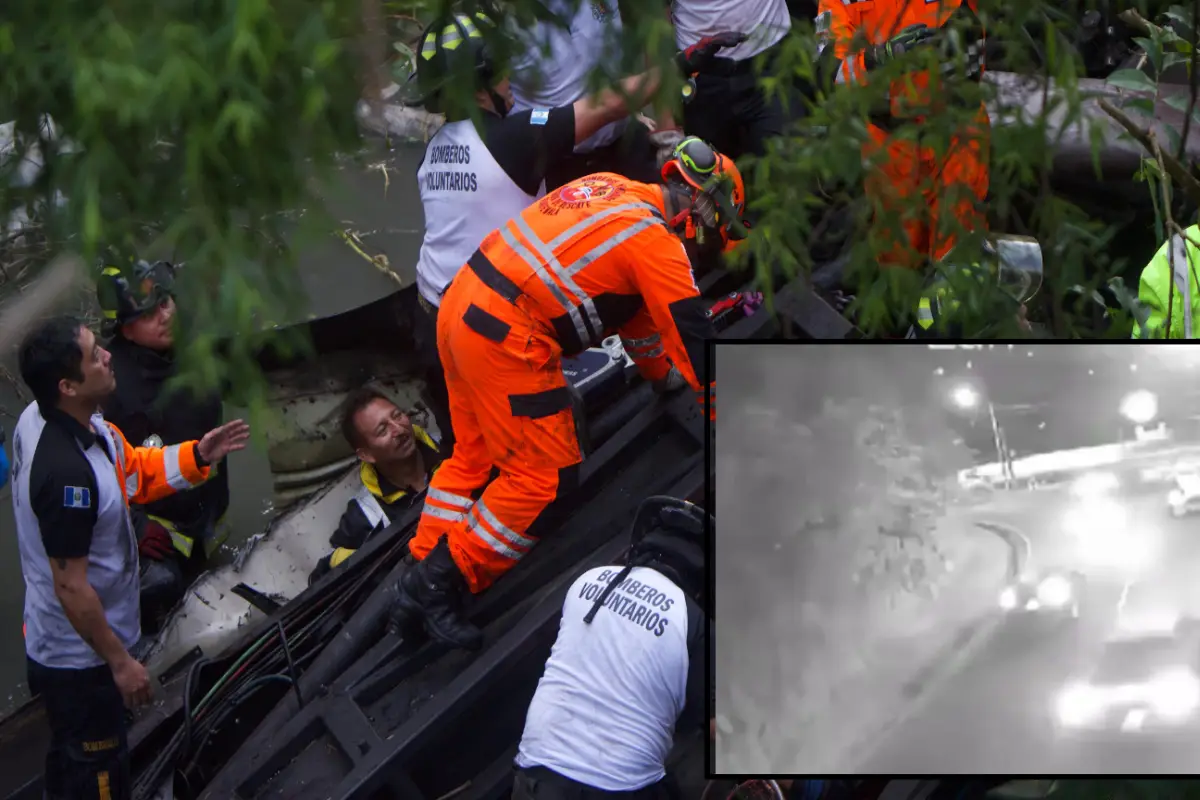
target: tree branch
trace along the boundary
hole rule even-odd
[[[1179,185],[1193,203],[1200,205],[1200,181],[1191,173],[1190,169],[1171,154],[1165,153],[1162,156],[1163,167],[1168,175]],[[1138,126],[1131,118],[1111,104],[1107,99],[1099,99],[1098,106],[1131,135],[1150,154],[1154,154],[1156,145],[1151,132]]]

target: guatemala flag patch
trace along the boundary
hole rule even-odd
[[[69,508],[86,509],[91,507],[90,489],[86,487],[80,487],[66,486],[64,489],[64,507]]]

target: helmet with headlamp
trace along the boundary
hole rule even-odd
[[[719,237],[722,251],[729,251],[748,236],[749,227],[743,217],[745,208],[745,191],[742,177],[734,162],[697,137],[687,137],[676,146],[672,155],[662,166],[661,176],[676,201],[677,214],[668,224],[686,240],[705,246],[710,237]]]

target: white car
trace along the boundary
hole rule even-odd
[[[1054,711],[1060,734],[1066,735],[1089,734],[1124,737],[1175,731],[1195,723],[1200,706],[1200,676],[1196,669],[1200,665],[1194,639],[1167,635],[1157,635],[1137,638],[1112,640],[1106,644],[1093,671],[1087,676],[1068,685],[1056,698]]]
[[[1172,516],[1179,518],[1189,513],[1200,510],[1200,475],[1190,473],[1176,476],[1175,485],[1168,494],[1168,503]]]

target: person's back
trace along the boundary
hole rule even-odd
[[[439,306],[442,292],[486,234],[535,201],[544,191],[544,181],[540,172],[520,168],[532,155],[528,146],[518,148],[508,132],[519,126],[524,130],[539,131],[533,112],[526,112],[526,120],[506,119],[484,112],[480,128],[470,119],[446,123],[431,139],[424,159],[418,170],[418,181],[425,219],[425,232],[417,267],[418,291],[434,307]],[[564,121],[554,120],[557,125],[570,124],[572,138],[574,122],[573,118]]]
[[[596,69],[608,63],[620,63],[622,24],[616,0],[581,0],[572,16],[572,3],[565,0],[549,3],[549,9],[570,25],[565,27],[550,21],[540,21],[524,35],[525,51],[513,67],[511,82],[514,111],[568,106],[588,94],[589,78]],[[620,136],[626,124],[624,119],[605,126],[575,147],[575,152],[586,153],[613,142]],[[605,71],[614,83],[625,76]]]
[[[592,568],[579,577],[567,591],[557,638],[529,708],[515,763],[519,771],[513,796],[521,800],[592,796],[627,791],[646,799],[660,796],[668,786],[666,764],[677,728],[702,727],[709,719],[703,679],[711,624],[700,605],[703,594],[703,512],[688,503],[656,496],[643,502],[635,520],[626,564]]]
[[[641,309],[644,290],[638,283],[639,272],[649,272],[651,263],[662,260],[662,281],[681,278],[691,284],[690,264],[682,242],[667,228],[661,187],[631,181],[613,173],[595,174],[558,188],[483,240],[479,253],[504,275],[520,285],[536,312],[554,327],[559,345],[568,356],[599,343],[605,331],[619,329]],[[664,268],[671,261],[680,266],[676,275]]]
[[[578,578],[568,591],[557,640],[531,704],[517,759],[519,767],[543,766],[574,780],[609,792],[639,789],[662,779],[675,728],[687,691],[689,625],[700,625],[699,607],[689,602],[681,589],[656,570],[641,566],[631,572],[590,625],[583,620],[602,591],[622,570],[619,566],[593,568]]]

